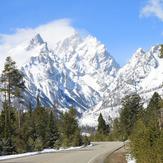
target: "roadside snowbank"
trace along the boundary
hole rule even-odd
[[[51,153],[63,151],[76,150],[83,148],[85,146],[80,146],[76,147],[64,148],[63,147],[59,149],[45,149],[41,151],[35,152],[31,152],[19,154],[11,155],[0,156],[0,161],[5,160],[11,159],[24,157],[36,155],[46,153]]]
[[[128,155],[126,156],[127,160],[127,163],[136,163],[136,160],[135,159],[130,156],[132,155]]]

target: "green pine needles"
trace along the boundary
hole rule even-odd
[[[37,105],[33,107],[27,100],[23,98],[23,94],[26,88],[25,87],[22,73],[16,68],[16,64],[11,58],[7,56],[3,72],[0,79],[1,88],[0,89],[1,93],[3,96],[3,108],[0,114],[0,155],[6,155],[11,154],[28,152],[44,150],[42,149],[47,148],[58,148],[62,146],[66,147],[69,146],[79,146],[84,144],[87,145],[90,143],[88,137],[84,136],[85,137],[81,136],[81,131],[78,125],[77,116],[75,111],[76,110],[72,108],[67,112],[61,114],[55,111],[57,110],[53,108],[45,108],[41,103],[39,95],[36,98]],[[29,103],[29,105],[24,112],[22,105],[15,105],[15,101],[21,104],[23,100],[27,104]]]

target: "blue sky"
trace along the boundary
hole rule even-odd
[[[34,28],[40,25],[56,20],[66,18],[71,20],[72,26],[81,31],[86,31],[94,36],[96,36],[101,42],[105,44],[109,51],[115,58],[120,65],[122,65],[126,63],[136,49],[140,47],[144,48],[146,50],[150,48],[151,46],[162,42],[163,38],[163,6],[162,0],[94,0],[7,0],[1,1],[0,10],[0,34],[10,34],[14,33],[17,28]]]

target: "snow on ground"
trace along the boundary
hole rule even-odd
[[[82,134],[80,135],[90,137],[92,135],[90,133],[86,132],[82,132]]]
[[[128,163],[136,163],[136,160],[132,159],[133,160],[128,160]]]
[[[10,155],[0,156],[0,161],[10,159],[18,158],[23,157],[36,155],[40,153],[41,152],[27,152],[29,153],[24,153],[20,154]]]
[[[121,106],[115,106],[114,109],[109,107],[108,108],[100,109],[102,103],[98,103],[100,104],[96,105],[96,107],[91,110],[89,110],[83,113],[82,117],[79,120],[79,125],[82,126],[87,126],[96,127],[98,124],[98,118],[100,113],[102,114],[104,119],[105,119],[108,124],[111,117],[111,119],[114,119],[119,116],[119,110]]]
[[[162,84],[163,78],[163,70],[162,72],[163,68],[163,60],[159,59],[158,60],[159,66],[156,68],[151,70],[150,74],[142,81],[141,85],[145,90],[149,90],[148,89],[157,87],[157,86]]]
[[[50,153],[63,151],[76,150],[83,148],[85,146],[80,146],[76,147],[64,148],[63,147],[59,149],[45,149],[41,151],[34,152],[30,152],[19,154],[10,155],[0,156],[0,161],[5,160],[11,159],[24,157],[36,155],[46,153]]]
[[[132,155],[128,155],[126,156],[127,162],[128,163],[136,163],[136,160],[135,159],[130,156]]]
[[[87,85],[91,87],[97,91],[99,91],[101,89],[99,85],[98,83],[97,85],[97,81],[92,77],[88,75],[86,75],[82,77],[82,79]]]

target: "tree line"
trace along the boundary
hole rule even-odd
[[[78,124],[75,108],[70,108],[68,112],[62,113],[57,113],[55,109],[51,108],[46,108],[41,105],[39,94],[37,97],[37,103],[35,107],[29,104],[28,108],[24,110],[22,107],[23,100],[23,93],[26,88],[21,72],[17,69],[16,64],[10,57],[7,57],[2,74],[0,78],[0,87],[2,102],[2,109],[0,113],[0,155],[4,155],[42,150],[45,148],[55,148],[73,146],[88,145],[90,140],[95,141],[121,140],[124,141],[130,139],[130,144],[131,154],[135,157],[138,163],[152,163],[156,162],[160,163],[163,162],[163,130],[159,123],[160,108],[163,108],[163,101],[158,93],[154,93],[147,107],[144,107],[141,97],[137,94],[128,95],[121,101],[122,107],[118,117],[113,120],[109,119],[110,124],[107,124],[101,113],[99,116],[97,129],[89,128],[87,130],[92,132],[90,138],[81,135],[81,129]],[[20,105],[15,105],[15,101],[19,104]]]
[[[151,98],[149,103],[145,108],[141,98],[138,94],[127,95],[121,102],[122,106],[119,113],[119,117],[111,121],[110,120],[110,125],[106,125],[106,123],[101,114],[99,115],[98,122],[98,126],[96,132],[92,133],[91,140],[96,141],[110,141],[115,140],[115,141],[119,140],[124,141],[129,140],[129,147],[131,155],[136,159],[137,163],[163,163],[163,124],[161,124],[160,121],[163,123],[163,119],[161,121],[161,116],[160,109],[163,108],[163,101],[160,96],[156,91]]]
[[[110,132],[99,138],[102,140],[119,140],[124,141],[128,140],[130,141],[129,146],[130,152],[132,156],[136,159],[137,163],[162,163],[163,161],[163,126],[161,126],[160,121],[161,119],[160,114],[160,109],[163,108],[163,101],[160,96],[156,91],[151,98],[149,103],[147,107],[143,107],[143,104],[141,98],[138,94],[134,94],[126,96],[122,101],[122,107],[120,111],[119,115],[120,116],[113,120],[113,121],[110,125]],[[97,140],[97,134],[96,132],[95,137]],[[162,121],[163,123],[163,118]]]
[[[40,102],[39,95],[37,97],[37,104],[33,109],[31,104],[29,104],[29,107],[24,110],[21,104],[25,99],[23,99],[23,93],[25,90],[25,84],[21,72],[17,69],[16,64],[11,58],[12,57],[7,57],[2,74],[0,80],[0,88],[2,100],[2,109],[0,113],[0,155],[3,155],[35,151],[39,151],[45,148],[55,148],[73,146],[79,146],[85,144],[85,145],[89,144],[89,139],[85,136],[81,136],[80,130],[78,123],[75,109],[70,108],[68,112],[62,113],[58,113],[52,108],[46,108],[42,106]],[[15,100],[19,105],[15,106]]]

